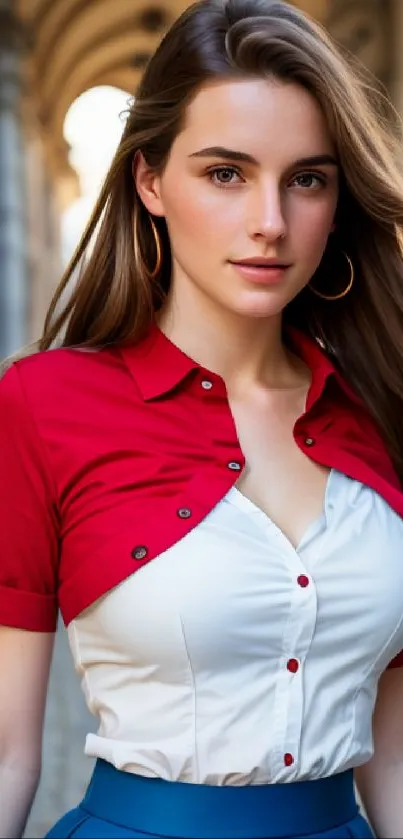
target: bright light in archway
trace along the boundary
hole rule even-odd
[[[120,140],[131,94],[116,88],[104,86],[88,90],[73,103],[66,116],[64,128],[64,135],[71,148],[70,161],[79,176],[81,191],[81,197],[74,202],[63,215],[62,224],[62,236],[63,262],[66,264],[75,248],[90,215],[103,181]]]

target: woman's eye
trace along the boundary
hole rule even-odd
[[[224,186],[231,185],[236,182],[235,179],[240,177],[240,174],[238,170],[232,167],[226,166],[217,167],[209,171],[208,175],[211,181],[215,184],[219,186]]]
[[[296,186],[306,189],[319,188],[325,186],[325,181],[324,177],[318,174],[314,173],[302,173],[296,176],[291,183],[298,185]]]

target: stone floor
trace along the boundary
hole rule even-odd
[[[93,761],[83,754],[86,733],[95,730],[96,722],[87,710],[77,675],[75,674],[64,628],[60,628],[57,634],[51,673],[46,714],[43,751],[43,764],[41,781],[25,833],[26,839],[40,839],[65,811],[77,805],[84,792],[93,768]]]

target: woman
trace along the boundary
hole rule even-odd
[[[288,5],[267,0],[204,0],[188,9],[168,32],[147,68],[92,219],[51,306],[38,353],[14,363],[1,379],[1,469],[0,664],[0,757],[1,836],[21,836],[39,776],[43,707],[57,611],[60,607],[88,704],[99,720],[98,733],[87,737],[86,753],[98,759],[84,801],[53,827],[48,836],[240,838],[373,836],[354,799],[355,779],[376,836],[402,836],[403,576],[402,545],[403,272],[402,268],[403,186],[394,131],[383,102],[350,65],[319,26]],[[81,273],[66,304],[63,292],[81,264]]]

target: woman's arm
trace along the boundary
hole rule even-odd
[[[403,835],[403,668],[393,668],[385,671],[380,680],[374,716],[374,756],[368,763],[356,770],[355,777],[357,785],[364,807],[377,837],[384,839],[402,839]]]
[[[12,628],[0,627],[0,835],[1,839],[21,839],[39,781],[41,766],[42,736],[47,687],[55,633],[38,633]]]

